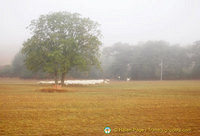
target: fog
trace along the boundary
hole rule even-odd
[[[18,50],[22,47],[22,43],[30,36],[30,32],[25,28],[30,24],[31,20],[36,19],[42,14],[46,14],[51,12],[60,11],[76,12],[97,22],[101,25],[103,47],[110,46],[119,41],[131,44],[135,44],[141,41],[156,40],[162,40],[167,41],[173,44],[177,44],[186,45],[200,39],[200,1],[198,0],[169,0],[165,1],[157,0],[118,0],[120,1],[112,0],[74,0],[25,0],[5,0],[0,2],[0,65],[9,64]]]

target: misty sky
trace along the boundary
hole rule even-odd
[[[29,31],[26,28],[32,19],[37,19],[42,14],[46,14],[51,12],[60,11],[76,12],[101,24],[101,28],[103,36],[102,41],[104,46],[108,46],[120,41],[132,44],[136,44],[137,42],[151,40],[164,40],[174,44],[178,43],[184,45],[192,43],[197,40],[200,40],[200,0],[1,0],[0,3],[0,65],[6,64],[10,63],[13,57],[22,45],[23,41],[30,37]]]

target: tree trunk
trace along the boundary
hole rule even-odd
[[[66,73],[62,73],[61,78],[61,85],[64,86],[65,84],[64,85],[65,77]]]
[[[58,73],[59,72],[55,71],[55,85],[58,85]]]

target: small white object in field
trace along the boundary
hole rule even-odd
[[[118,76],[119,81],[120,80],[120,76]]]
[[[103,80],[104,79],[100,79],[98,80],[68,80],[64,81],[64,84],[69,85],[91,85],[104,83],[109,84],[110,79],[109,81],[109,79]],[[56,82],[52,81],[40,81],[39,84],[53,84]],[[57,83],[62,83],[60,81]]]
[[[130,81],[130,78],[127,78],[127,81]]]

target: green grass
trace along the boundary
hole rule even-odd
[[[106,84],[82,87],[67,87],[68,92],[62,93],[47,93],[35,91],[46,86],[38,85],[31,81],[23,83],[22,81],[17,80],[17,82],[12,81],[12,82],[7,81],[1,82],[0,87],[0,136],[21,136],[62,136],[66,135],[73,136],[95,136],[111,135],[114,136],[126,135],[137,136],[199,136],[200,132],[200,81],[149,81],[115,82],[111,82],[111,84]],[[153,131],[147,128],[159,128],[163,130],[171,130],[176,128],[183,129],[187,129],[190,131],[184,132],[169,132]],[[119,128],[128,129],[134,128],[147,130],[145,132],[134,131],[128,132],[113,132]],[[112,131],[111,134],[105,134],[103,130],[107,126],[111,127]]]

